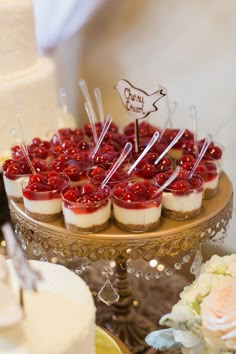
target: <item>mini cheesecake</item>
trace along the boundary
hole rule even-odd
[[[201,177],[197,175],[193,175],[190,179],[188,176],[189,174],[184,171],[180,171],[179,175],[176,178],[163,192],[162,201],[162,215],[168,218],[178,220],[184,220],[192,218],[196,216],[200,213],[202,204],[203,190],[203,181]],[[170,176],[171,172],[167,172],[162,174],[157,175],[155,179],[158,186],[162,186]]]
[[[123,182],[114,187],[112,191],[112,195],[114,218],[116,223],[120,228],[130,232],[145,232],[156,228],[160,221],[162,203],[162,197],[161,193],[157,193],[158,189],[154,184],[149,181],[130,181],[128,182]]]
[[[30,216],[36,220],[43,221],[48,221],[56,219],[62,217],[62,212],[61,191],[68,186],[69,182],[69,178],[62,174],[53,171],[42,174],[34,174],[29,177],[24,178],[22,181],[22,187],[23,201],[26,214]]]
[[[103,189],[96,185],[88,183],[83,183],[76,186],[70,187],[63,191],[62,196],[62,205],[65,224],[66,228],[74,232],[82,232],[87,233],[98,232],[104,229],[109,225],[109,221],[111,213],[111,207],[110,188],[105,186]]]
[[[214,162],[205,160],[202,160],[197,167],[195,173],[196,174],[200,175],[203,179],[203,199],[207,199],[212,197],[216,195],[217,191],[218,184],[219,178],[219,170]],[[182,170],[188,171],[191,171],[196,161],[196,159],[191,155],[184,155],[181,160],[176,163],[181,167]]]
[[[5,160],[2,167],[3,171],[3,175],[4,185],[7,197],[12,200],[16,202],[23,202],[22,189],[21,185],[23,178],[30,175],[32,172],[28,164],[24,158],[22,158],[16,161],[12,159]],[[37,172],[42,172],[47,171],[47,165],[46,161],[35,157],[32,161],[32,165]]]

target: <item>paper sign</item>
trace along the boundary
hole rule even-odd
[[[12,260],[13,264],[19,283],[19,287],[23,289],[27,289],[36,290],[36,285],[37,281],[41,279],[41,275],[37,272],[32,269],[21,248],[15,239],[15,235],[12,228],[9,224],[5,223],[2,227],[2,231],[7,244],[8,255]]]
[[[146,117],[152,112],[157,111],[158,108],[155,104],[157,101],[166,95],[162,89],[159,90],[150,95],[149,95],[144,91],[140,89],[134,87],[131,83],[126,80],[119,80],[115,87],[118,91],[121,98],[123,104],[126,110],[131,117],[135,119],[141,119]]]

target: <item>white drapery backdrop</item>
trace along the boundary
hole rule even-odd
[[[103,0],[68,0],[64,1],[52,0],[33,0],[34,4],[35,24],[36,38],[38,47],[40,52],[45,52],[56,47],[61,43],[68,39],[80,30],[93,15],[103,2]]]

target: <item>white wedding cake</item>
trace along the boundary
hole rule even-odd
[[[62,266],[53,264],[36,261],[30,261],[33,269],[40,272],[42,279],[38,283],[37,292],[28,291],[24,291],[24,309],[23,318],[19,318],[19,312],[15,306],[19,303],[10,302],[11,295],[7,296],[6,289],[7,285],[13,290],[14,294],[18,294],[18,282],[11,261],[7,261],[7,267],[9,271],[8,277],[3,274],[3,262],[0,262],[0,287],[1,291],[0,314],[0,354],[95,354],[95,307],[91,292],[85,282],[71,271]]]
[[[20,112],[23,117],[24,127],[26,138],[32,138],[36,136],[43,138],[48,131],[52,129],[52,120],[57,121],[63,119],[61,112],[58,107],[58,98],[56,82],[55,69],[53,62],[49,59],[38,55],[35,38],[35,33],[33,9],[33,5],[31,0],[0,0],[0,21],[1,25],[0,38],[0,106],[1,124],[0,155],[4,155],[9,149],[11,144],[15,143],[15,137],[13,138],[10,133],[12,129],[18,129],[16,114]],[[71,117],[67,118],[72,125]]]

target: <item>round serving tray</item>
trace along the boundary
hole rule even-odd
[[[63,257],[70,258],[75,256],[86,257],[93,261],[101,259],[114,259],[121,258],[124,260],[131,259],[135,260],[141,258],[148,261],[156,256],[175,256],[179,253],[190,249],[197,248],[201,242],[207,239],[212,238],[220,231],[225,231],[228,223],[232,215],[233,195],[233,191],[231,181],[223,171],[220,177],[218,189],[216,196],[203,201],[202,209],[200,214],[192,219],[183,221],[177,221],[161,217],[161,221],[157,228],[151,232],[141,233],[130,233],[123,231],[116,226],[112,221],[107,229],[97,234],[84,234],[72,232],[65,229],[63,218],[50,222],[40,222],[33,219],[25,214],[23,204],[10,201],[9,204],[12,221],[15,227],[17,234],[29,244],[34,243],[40,246],[46,252],[51,251],[56,254],[60,253]]]

